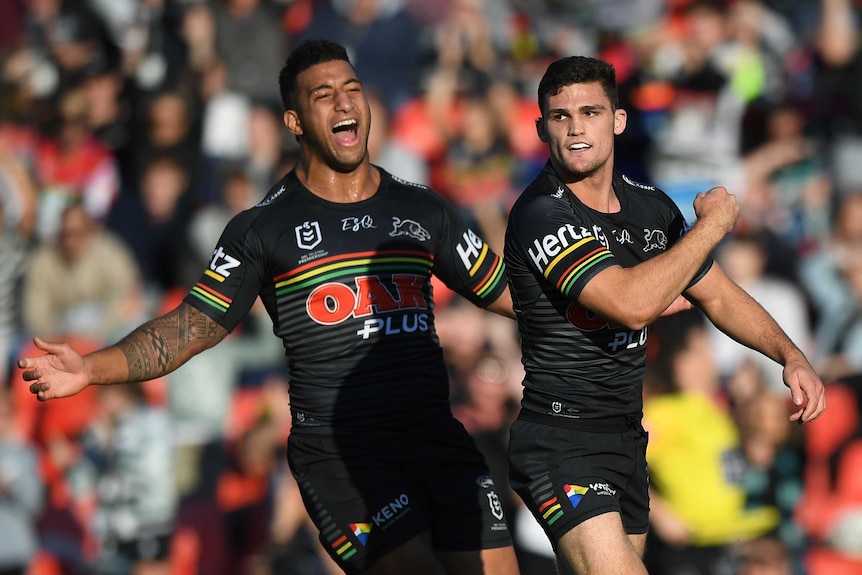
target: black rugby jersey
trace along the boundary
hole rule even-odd
[[[542,414],[573,418],[599,418],[609,416],[639,414],[642,409],[642,383],[645,369],[647,328],[635,331],[605,319],[578,304],[578,295],[596,273],[612,265],[630,267],[664,252],[684,234],[688,227],[679,209],[667,195],[651,186],[636,183],[615,171],[612,184],[621,206],[620,212],[606,214],[586,207],[558,178],[549,163],[515,202],[510,214],[505,243],[505,262],[522,341],[522,360],[525,370],[523,409]],[[709,258],[690,285],[702,278],[712,264]]]
[[[184,300],[231,331],[242,320],[259,294],[274,322],[274,333],[283,340],[290,376],[290,397],[295,431],[379,429],[414,423],[449,414],[447,374],[434,324],[431,273],[439,277],[447,286],[483,308],[500,297],[506,285],[503,262],[442,197],[429,188],[405,182],[381,170],[381,183],[374,197],[355,203],[333,203],[314,195],[300,183],[293,170],[274,186],[260,204],[234,217],[224,230],[207,269]]]

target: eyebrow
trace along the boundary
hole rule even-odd
[[[605,110],[609,109],[609,106],[602,104],[589,104],[577,107],[575,111],[582,112]],[[560,107],[554,108],[548,110],[548,115],[559,113],[567,114],[567,115],[572,113],[571,109]]]
[[[307,90],[307,94],[310,95],[319,90],[333,89],[333,84],[329,83],[323,83],[312,87]],[[361,82],[358,78],[354,77],[347,80],[343,83],[343,86],[349,86],[347,85],[357,84],[361,85]]]

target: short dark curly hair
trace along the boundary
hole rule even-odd
[[[547,110],[548,99],[559,92],[563,87],[576,84],[599,82],[609,100],[613,110],[619,108],[619,98],[617,90],[615,69],[611,64],[599,59],[582,56],[570,56],[554,61],[549,65],[538,86],[538,103],[543,115]]]
[[[297,108],[297,77],[304,71],[317,64],[338,60],[342,60],[350,64],[349,58],[346,49],[338,43],[324,39],[310,39],[302,42],[292,50],[279,74],[279,85],[282,102],[286,110]]]

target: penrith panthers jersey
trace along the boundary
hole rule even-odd
[[[549,162],[540,174],[524,191],[511,210],[505,244],[505,261],[522,341],[522,359],[526,371],[523,410],[565,418],[598,418],[617,415],[640,414],[642,407],[642,385],[645,369],[647,329],[633,331],[599,316],[578,304],[578,296],[586,284],[600,271],[614,265],[630,267],[666,251],[687,229],[683,216],[671,199],[660,190],[634,182],[615,171],[612,185],[622,207],[617,213],[601,213],[587,207],[557,178]],[[690,284],[698,282],[713,263],[710,258]]]
[[[290,392],[294,431],[383,429],[449,414],[447,374],[434,324],[431,275],[482,308],[496,300],[506,288],[504,263],[441,196],[426,187],[408,183],[381,170],[381,183],[375,196],[357,203],[333,203],[314,195],[300,183],[294,171],[287,174],[258,205],[236,216],[225,228],[208,268],[184,299],[230,331],[236,327],[259,295],[273,321],[275,334],[283,340],[291,378]]]

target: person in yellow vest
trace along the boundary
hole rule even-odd
[[[767,506],[747,508],[742,480],[746,465],[738,426],[731,414],[723,394],[700,311],[692,310],[659,320],[655,330],[659,346],[649,365],[644,402],[644,426],[650,435],[647,451],[648,471],[651,483],[650,535],[645,559],[650,573],[666,575],[714,575],[737,572],[734,545],[766,535],[777,526],[780,518],[778,510]]]

